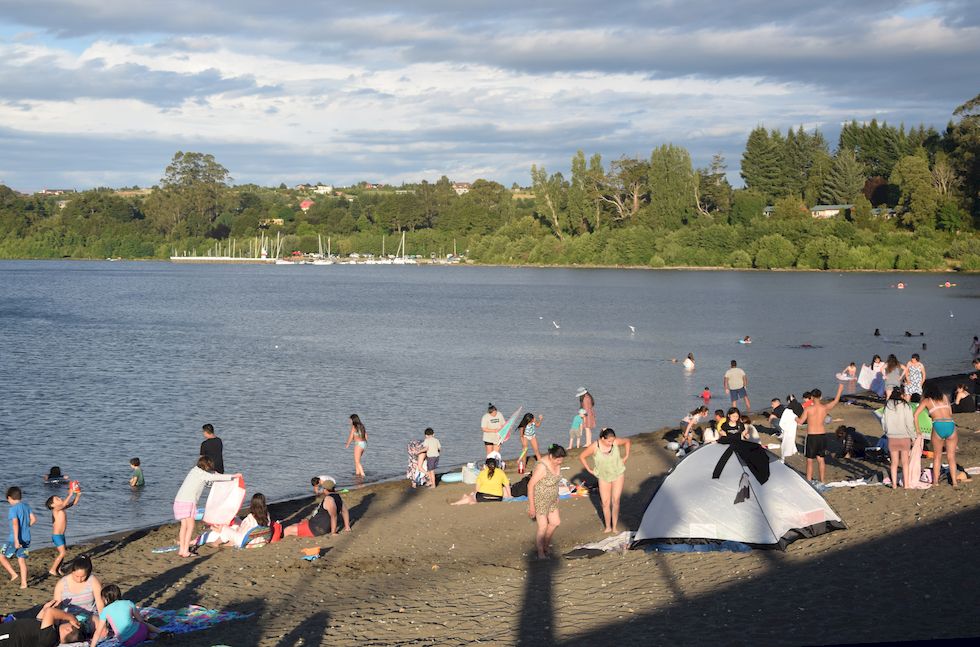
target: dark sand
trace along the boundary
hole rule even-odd
[[[351,534],[313,539],[293,539],[251,550],[201,548],[198,558],[183,560],[171,554],[151,554],[151,548],[176,543],[176,529],[171,526],[121,535],[86,547],[104,584],[114,582],[138,605],[175,608],[190,604],[254,613],[252,620],[228,623],[200,633],[181,636],[170,644],[238,646],[457,644],[818,644],[980,636],[978,601],[980,502],[979,477],[955,490],[947,484],[927,490],[908,491],[874,487],[835,489],[825,495],[850,528],[790,545],[787,551],[758,550],[743,554],[661,554],[633,551],[590,559],[533,561],[533,527],[523,502],[454,507],[447,505],[473,486],[449,483],[434,490],[412,491],[406,482],[378,485],[344,495],[355,525]],[[635,529],[654,487],[678,459],[664,449],[665,430],[635,437],[623,502],[622,529]],[[596,498],[560,502],[562,524],[555,537],[556,553],[602,537]],[[40,577],[50,563],[50,549],[31,555],[32,587],[24,593],[8,582],[0,586],[0,612],[23,614],[48,599],[56,579]],[[958,415],[962,465],[980,465],[980,417]],[[881,435],[869,410],[840,405],[833,414],[868,434]],[[852,478],[883,469],[863,461],[829,462],[828,480]],[[292,523],[312,511],[312,499],[276,506],[274,516]],[[300,560],[302,548],[322,546],[324,557],[313,563]],[[569,457],[566,477],[580,474],[577,458]],[[803,457],[795,456],[790,464],[802,470]]]

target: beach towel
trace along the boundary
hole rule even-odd
[[[796,442],[797,427],[798,429],[796,414],[791,409],[787,407],[780,416],[779,426],[782,432],[781,439],[780,455],[783,462],[787,458],[798,453]]]
[[[163,610],[150,607],[145,608],[140,611],[145,620],[158,627],[162,631],[174,634],[182,634],[201,631],[223,622],[248,618],[255,614],[245,614],[233,611],[224,611],[207,609],[196,605],[191,606],[177,610]],[[113,638],[99,642],[100,647],[118,647],[122,644]],[[88,647],[90,641],[72,643],[66,647]],[[173,644],[179,644],[178,640]]]
[[[848,487],[867,486],[882,485],[882,482],[876,476],[872,475],[865,479],[859,479],[836,481],[823,484],[827,488]]]
[[[922,473],[921,462],[924,440],[923,435],[917,434],[911,451],[909,463],[909,474],[913,475]],[[912,489],[928,489],[931,485],[931,471],[930,473],[930,482],[923,482],[921,478],[913,481],[908,485]]]
[[[246,493],[244,480],[240,477],[231,481],[219,481],[213,483],[205,506],[203,522],[212,525],[229,525],[241,509]]]
[[[875,372],[867,364],[862,364],[857,381],[859,386],[866,390],[871,390],[871,386],[874,379]]]

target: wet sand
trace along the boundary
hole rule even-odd
[[[175,638],[172,644],[246,646],[440,644],[626,644],[820,644],[979,636],[980,626],[974,582],[980,574],[980,561],[975,554],[980,526],[980,477],[954,490],[948,485],[913,491],[871,487],[833,489],[825,495],[850,528],[793,544],[784,552],[764,549],[741,554],[662,554],[633,551],[587,559],[534,560],[534,526],[520,502],[455,507],[447,505],[473,486],[447,483],[434,490],[412,490],[406,482],[380,484],[343,495],[351,513],[354,532],[333,537],[288,540],[256,549],[202,548],[198,557],[186,560],[150,549],[176,543],[176,527],[169,526],[119,535],[85,546],[103,583],[117,583],[137,605],[176,608],[189,604],[252,613],[254,618]],[[623,500],[621,529],[636,529],[654,487],[678,460],[664,447],[668,429],[635,437]],[[562,524],[555,537],[556,554],[602,537],[596,497],[560,501]],[[8,582],[0,586],[0,612],[21,615],[48,599],[56,578],[40,578],[51,560],[50,549],[31,554],[32,587],[24,593]],[[961,465],[980,465],[980,415],[958,415]],[[860,477],[884,469],[866,461],[828,461],[828,481]],[[880,435],[880,429],[868,409],[839,405],[834,416],[868,434]],[[313,511],[313,499],[275,505],[274,516],[290,524]],[[302,548],[321,547],[322,558],[312,563],[300,560]],[[580,475],[577,453],[566,459],[565,477]],[[789,463],[802,471],[805,460],[796,455]],[[69,550],[69,558],[83,551],[77,545]]]

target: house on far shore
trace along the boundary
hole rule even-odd
[[[333,189],[334,188],[330,185],[317,184],[313,189],[314,193],[322,195],[332,193]]]
[[[471,183],[465,182],[455,182],[451,185],[456,194],[459,196],[463,195],[469,192],[472,186]]]
[[[72,194],[76,193],[76,189],[50,189],[46,188],[36,193],[39,195],[56,196],[67,194]]]
[[[264,219],[260,219],[257,226],[261,229],[267,229],[271,226],[284,226],[284,218],[266,218]]]
[[[816,205],[810,208],[810,212],[813,218],[820,219],[826,219],[849,213],[853,208],[854,204],[835,204],[831,205]]]
[[[314,201],[306,199],[299,203],[300,209],[305,213],[315,204]]]
[[[306,191],[311,189],[312,187],[310,184],[302,183],[294,186],[294,189],[298,191]]]

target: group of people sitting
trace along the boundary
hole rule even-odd
[[[723,435],[738,435],[744,440],[761,443],[761,438],[758,430],[754,424],[750,415],[743,413],[736,407],[731,407],[727,411],[720,409],[714,410],[713,419],[709,421],[709,411],[707,407],[702,405],[693,410],[681,420],[684,425],[681,440],[677,449],[677,456],[683,456],[701,445],[716,443]],[[700,434],[700,441],[695,435]]]
[[[56,583],[51,599],[43,605],[36,617],[16,619],[0,625],[0,641],[10,640],[12,645],[29,645],[41,647],[54,647],[60,644],[87,641],[94,647],[111,632],[119,644],[130,647],[161,635],[161,630],[145,620],[134,603],[123,598],[120,588],[114,584],[103,585],[93,573],[93,563],[87,555],[80,555],[72,561],[67,574]]]

